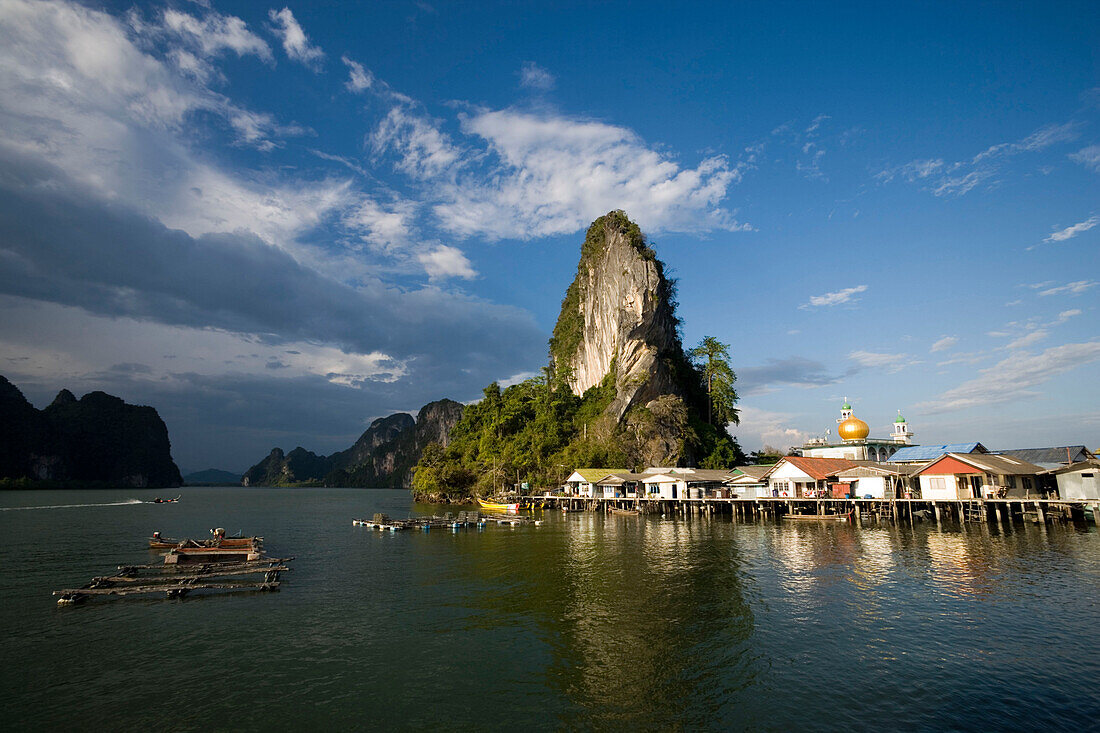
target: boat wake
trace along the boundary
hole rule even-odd
[[[14,507],[0,507],[0,511],[11,511],[72,508],[92,507],[121,506],[140,504],[147,503],[139,499],[129,499],[124,501],[101,503],[71,504],[65,505],[49,505]]]

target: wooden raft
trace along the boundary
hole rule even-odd
[[[279,575],[291,569],[284,564],[294,558],[263,558],[246,562],[194,563],[183,565],[166,564],[118,566],[116,574],[94,578],[81,588],[54,591],[60,605],[76,604],[93,596],[122,596],[163,592],[167,598],[180,598],[195,590],[250,591],[278,591],[280,583]],[[249,580],[249,575],[263,575],[263,580]]]

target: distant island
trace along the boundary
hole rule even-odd
[[[98,391],[88,393],[78,400],[68,389],[62,389],[52,403],[43,410],[37,410],[11,382],[0,375],[0,488],[106,488],[111,487],[156,488],[179,487],[183,478],[172,458],[167,428],[154,407],[128,405],[120,398]]]
[[[183,476],[183,485],[188,486],[232,486],[241,484],[241,475],[233,472],[211,468],[200,471],[189,473]]]
[[[246,486],[261,486],[410,488],[412,479],[412,472],[427,445],[447,445],[451,431],[463,414],[464,406],[452,400],[445,399],[432,402],[420,409],[415,419],[407,413],[399,413],[376,419],[351,447],[328,456],[320,456],[299,446],[285,454],[281,448],[274,448],[269,455],[250,468],[239,481]]]

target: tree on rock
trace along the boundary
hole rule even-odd
[[[689,355],[706,385],[708,396],[708,422],[721,428],[730,423],[738,424],[739,420],[738,411],[734,406],[738,398],[733,386],[736,376],[730,365],[729,345],[721,342],[708,335],[694,348],[690,350]]]

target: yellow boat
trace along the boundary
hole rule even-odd
[[[519,503],[507,503],[491,502],[478,498],[477,500],[479,505],[484,509],[495,511],[508,512],[518,512],[519,508]]]

